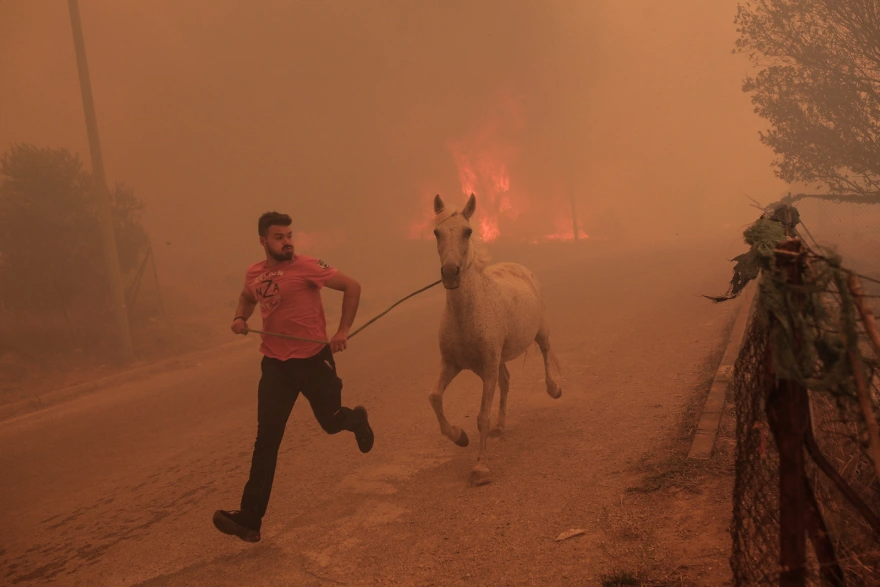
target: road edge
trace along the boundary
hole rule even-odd
[[[752,280],[746,286],[741,295],[741,301],[725,352],[718,368],[703,406],[687,458],[691,460],[707,460],[711,458],[726,402],[726,395],[733,376],[734,366],[740,351],[747,327],[752,315],[756,299],[756,280]]]
[[[241,340],[237,340],[206,349],[163,359],[138,367],[121,371],[105,377],[50,391],[8,404],[0,405],[0,423],[76,399],[84,395],[128,382],[146,379],[155,375],[183,368],[199,360],[205,360],[230,349],[243,346],[250,340],[243,336]]]

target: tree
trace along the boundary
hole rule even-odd
[[[761,141],[777,154],[774,164],[778,177],[789,183],[803,183],[835,193],[877,197],[880,192],[880,8],[876,0],[756,0],[738,7],[736,22],[738,29],[737,51],[747,53],[753,64],[762,69],[744,81],[743,90],[751,94],[756,113],[770,122],[772,129],[760,135]]]
[[[40,148],[15,144],[0,159],[0,299],[6,308],[28,310],[65,310],[77,302],[107,303],[110,299],[101,241],[96,201],[91,174],[83,166],[79,158],[65,149]],[[121,268],[124,272],[135,266],[147,246],[147,238],[139,218],[144,205],[126,185],[119,182],[111,192],[112,205]]]

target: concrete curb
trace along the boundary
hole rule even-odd
[[[242,339],[227,343],[211,348],[161,360],[139,367],[127,370],[99,379],[47,392],[37,396],[0,406],[0,423],[13,418],[34,412],[75,399],[83,395],[109,387],[133,381],[142,380],[158,374],[185,367],[193,364],[200,360],[206,360],[225,351],[239,347],[244,348],[245,343],[252,341],[242,336]]]
[[[757,286],[754,279],[746,287],[742,294],[740,305],[727,347],[713,381],[704,405],[702,412],[688,455],[688,459],[705,460],[711,458],[718,430],[724,410],[726,393],[733,377],[734,365],[739,354],[748,324],[751,318],[757,297],[755,293]]]

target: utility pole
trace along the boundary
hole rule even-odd
[[[123,361],[127,363],[132,361],[133,354],[127,309],[113,226],[110,197],[106,181],[88,68],[78,0],[68,0],[70,16],[88,137],[94,184],[98,200],[98,208],[108,280],[113,303],[117,335],[117,348]]]

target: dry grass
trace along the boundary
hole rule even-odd
[[[698,584],[686,576],[687,568],[679,567],[669,572],[666,576],[659,579],[651,579],[639,574],[626,570],[609,573],[600,576],[600,584],[605,587],[696,587]]]
[[[658,463],[643,465],[644,475],[640,484],[628,489],[629,492],[649,493],[664,490],[672,493],[683,490],[698,494],[702,491],[703,479],[705,475],[717,475],[731,472],[729,467],[714,460],[700,461],[689,459],[685,456],[675,454]]]

